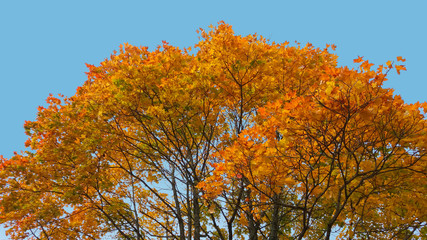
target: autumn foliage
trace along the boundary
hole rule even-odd
[[[165,42],[154,51],[126,44],[98,66],[89,65],[88,79],[72,98],[48,96],[46,107],[40,107],[36,120],[25,122],[28,152],[17,154],[10,159],[0,158],[0,223],[6,224],[11,239],[99,239],[110,237],[121,239],[358,239],[425,239],[427,232],[427,191],[426,166],[427,140],[426,103],[407,104],[382,84],[393,67],[398,72],[405,70],[403,57],[372,70],[373,64],[361,57],[354,59],[357,69],[337,66],[337,56],[329,52],[336,46],[318,49],[309,44],[304,46],[270,42],[258,35],[236,36],[230,26],[222,22],[208,31],[200,30],[200,41],[192,48],[180,49]]]

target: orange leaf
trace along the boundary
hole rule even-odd
[[[396,65],[395,67],[398,74],[400,75],[400,71],[403,71],[401,70],[406,71],[406,67],[403,65]]]
[[[398,56],[397,59],[397,61],[405,62],[407,60],[405,59],[400,56]]]
[[[361,57],[359,56],[358,58],[353,60],[354,63],[359,63],[363,61],[363,56]]]

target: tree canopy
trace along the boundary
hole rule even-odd
[[[237,36],[231,26],[222,22],[208,31],[200,29],[200,41],[192,48],[180,49],[165,42],[154,51],[126,44],[98,66],[89,65],[88,80],[70,97],[49,95],[46,107],[40,107],[36,120],[25,122],[28,150],[7,159],[2,157],[0,164],[0,223],[6,224],[11,239],[101,239],[106,236],[121,239],[331,239],[421,239],[427,236],[427,191],[426,166],[427,140],[426,103],[408,104],[383,85],[390,70],[405,71],[402,57],[372,70],[373,64],[361,57],[354,60],[358,68],[338,67],[334,44],[321,49],[308,45],[271,42],[259,35]]]

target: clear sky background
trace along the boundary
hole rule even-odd
[[[220,19],[232,25],[235,32],[240,35],[257,33],[275,42],[296,41],[304,44],[308,42],[323,49],[327,43],[337,45],[336,53],[339,57],[339,64],[354,67],[352,59],[362,56],[376,64],[382,64],[399,56],[406,58],[407,71],[399,76],[393,72],[385,86],[391,87],[407,102],[427,101],[426,59],[427,55],[427,0],[398,1],[394,0],[383,1],[379,0],[331,1],[326,0],[298,1],[253,1],[249,0],[241,1],[224,0],[206,1],[156,1],[130,0],[112,1],[104,0],[44,1],[0,0],[0,115],[0,155],[11,157],[14,151],[24,150],[25,136],[23,126],[25,120],[35,120],[38,106],[45,105],[45,100],[49,93],[71,96],[75,93],[76,88],[85,81],[86,63],[98,65],[123,43],[146,46],[153,50],[163,39],[176,46],[183,47],[193,46],[198,40],[197,28],[206,28],[211,24],[216,25]],[[7,239],[4,234],[4,229],[0,227],[0,240]]]

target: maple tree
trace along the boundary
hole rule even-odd
[[[31,150],[8,158],[1,158],[0,173],[0,223],[6,223],[11,239],[101,239],[107,236],[125,239],[329,239],[333,236],[342,239],[421,239],[427,235],[426,167],[427,127],[425,117],[426,103],[407,104],[382,85],[390,69],[395,68],[399,74],[405,67],[390,61],[372,71],[372,64],[360,57],[354,60],[360,65],[358,69],[337,66],[337,56],[329,52],[334,46],[318,49],[309,44],[304,46],[270,42],[258,35],[236,36],[229,25],[221,22],[207,32],[200,28],[201,41],[195,45],[196,52],[171,46],[165,42],[154,51],[126,44],[98,66],[88,65],[88,81],[70,98],[49,96],[46,107],[40,107],[36,120],[24,123],[29,138],[26,144]],[[401,57],[397,57],[397,62],[406,61]]]

